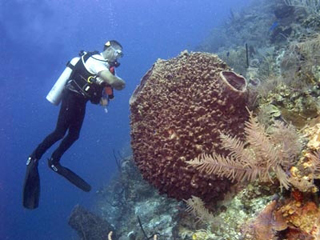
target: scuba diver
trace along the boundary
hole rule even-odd
[[[61,106],[55,130],[46,137],[37,147],[29,157],[26,164],[27,166],[23,189],[23,206],[29,209],[33,209],[37,208],[39,204],[40,186],[40,181],[38,169],[38,162],[42,156],[53,144],[62,139],[61,143],[48,160],[48,164],[50,169],[64,177],[73,184],[84,191],[88,192],[92,189],[89,184],[74,172],[60,164],[60,159],[63,155],[79,137],[79,135],[85,115],[86,104],[89,100],[94,104],[100,104],[105,107],[113,96],[113,89],[118,90],[122,90],[125,86],[125,81],[115,74],[115,68],[121,64],[117,60],[123,56],[121,43],[112,40],[105,43],[103,50],[100,54],[98,51],[90,52],[80,52],[79,57],[74,58],[68,63],[66,68],[57,81],[47,96],[47,99],[57,106],[61,102]]]

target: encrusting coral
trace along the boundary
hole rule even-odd
[[[241,138],[245,122],[248,118],[248,113],[246,109],[247,93],[247,83],[243,77],[235,73],[221,60],[214,54],[184,51],[177,57],[167,60],[158,60],[142,79],[140,84],[135,91],[130,99],[131,121],[131,142],[134,159],[143,176],[162,193],[179,200],[197,196],[206,202],[215,199],[221,199],[230,186],[230,180],[202,172],[188,165],[185,161],[193,159],[202,153],[216,151],[220,153],[224,152],[219,139],[219,131],[225,134],[236,135]]]
[[[320,140],[319,136],[320,132],[320,124],[319,123],[312,125],[305,127],[302,131],[304,135],[308,140],[299,160],[295,165],[290,168],[291,182],[294,187],[301,192],[306,193],[311,193],[315,194],[319,191],[318,186],[315,185],[314,180],[320,179]],[[319,119],[315,119],[316,122]]]

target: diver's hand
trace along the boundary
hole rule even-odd
[[[119,90],[121,90],[125,88],[125,81],[119,77],[115,77],[118,79],[111,84],[111,85],[114,89]]]

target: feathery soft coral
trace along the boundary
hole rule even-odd
[[[221,133],[220,137],[224,148],[231,152],[226,157],[215,153],[209,154],[202,154],[188,163],[209,174],[214,174],[219,176],[228,178],[234,181],[253,181],[257,179],[264,181],[272,181],[272,177],[274,173],[279,180],[281,185],[288,189],[290,184],[286,171],[294,164],[296,157],[301,151],[298,135],[293,126],[285,124],[281,122],[276,122],[269,134],[263,126],[259,124],[257,119],[250,111],[250,118],[246,125],[245,131],[246,141],[244,142],[237,138]]]

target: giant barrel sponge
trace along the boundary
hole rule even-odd
[[[230,188],[231,184],[229,180],[201,172],[192,166],[188,165],[186,161],[191,160],[203,153],[212,153],[227,154],[226,150],[222,148],[219,137],[221,133],[242,137],[245,122],[248,118],[248,112],[246,108],[247,90],[246,80],[232,71],[226,64],[215,55],[206,53],[184,51],[178,56],[169,60],[158,60],[142,79],[140,84],[135,90],[130,99],[131,121],[131,142],[134,160],[143,176],[148,181],[161,192],[179,200],[196,196],[207,202],[222,199],[224,194]]]

